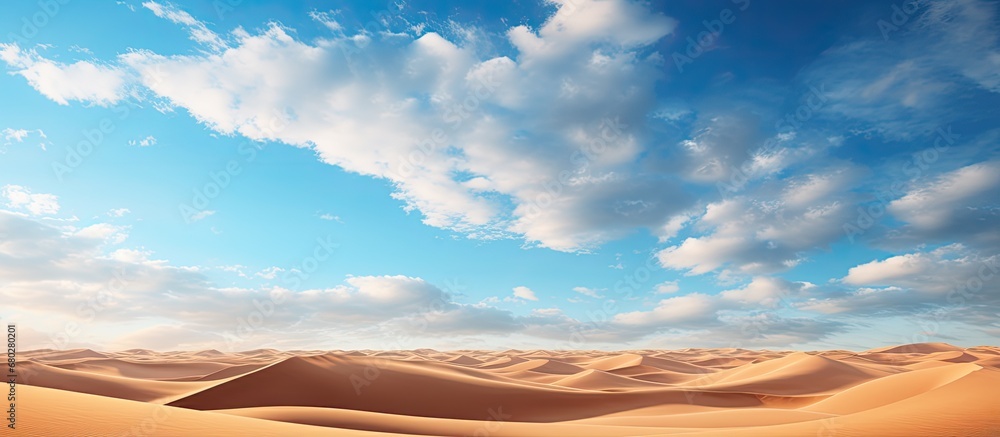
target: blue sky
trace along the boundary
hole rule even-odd
[[[1000,52],[997,3],[968,0],[921,2],[648,2],[585,0],[525,1],[474,7],[462,2],[78,2],[53,0],[5,5],[0,18],[0,94],[0,315],[19,324],[29,347],[193,349],[312,348],[541,348],[738,347],[862,349],[890,344],[940,340],[962,345],[995,344],[1000,328],[998,195],[1000,191]]]

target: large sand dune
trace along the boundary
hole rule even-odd
[[[137,349],[119,352],[37,350],[21,353],[17,435],[60,436],[118,435],[211,436],[238,435],[465,435],[484,436],[863,435],[1000,435],[1000,349],[986,346],[965,349],[946,344],[934,343],[888,347],[862,352],[840,351],[807,352],[706,349],[619,351],[406,351],[279,351],[268,349],[231,353],[217,351],[159,352]]]

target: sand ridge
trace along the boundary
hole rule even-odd
[[[118,352],[37,350],[23,352],[19,427],[28,435],[126,435],[138,424],[150,425],[143,435],[332,435],[487,435],[491,436],[814,435],[997,435],[1000,431],[1000,410],[994,396],[1000,389],[1000,348],[989,346],[962,348],[940,342],[878,348],[867,351],[754,351],[742,349],[709,349],[606,351],[550,351],[538,350],[282,351],[267,349],[227,353],[215,350],[159,352],[139,349]],[[160,421],[156,414],[171,416]]]

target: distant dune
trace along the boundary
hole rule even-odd
[[[17,435],[48,436],[148,435],[153,436],[293,435],[298,436],[400,435],[555,436],[824,436],[847,435],[914,436],[937,435],[1000,436],[1000,348],[983,346],[965,349],[942,343],[923,343],[875,349],[863,352],[839,351],[806,352],[706,349],[619,351],[434,351],[276,351],[268,348],[227,354],[216,350],[160,352],[139,349],[117,352],[36,350],[22,353]]]

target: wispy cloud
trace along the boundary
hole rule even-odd
[[[191,39],[208,47],[216,51],[222,50],[227,47],[226,43],[215,33],[208,29],[204,23],[196,19],[188,13],[169,3],[161,3],[150,1],[142,3],[143,7],[153,12],[156,16],[167,19],[174,23],[180,24],[185,26],[189,29]]]
[[[16,209],[25,210],[34,215],[50,215],[58,213],[60,209],[58,197],[52,194],[37,193],[33,193],[28,189],[24,187],[16,185],[7,185],[0,188],[0,192],[6,200],[6,206]]]
[[[537,301],[538,299],[534,291],[527,287],[523,286],[518,286],[513,289],[513,295],[518,298],[533,301]]]

